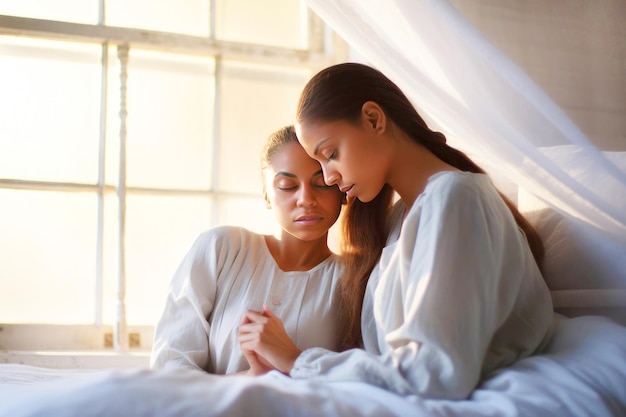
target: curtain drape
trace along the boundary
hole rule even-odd
[[[389,77],[405,92],[431,127],[446,134],[450,144],[464,151],[491,173],[502,176],[562,214],[581,221],[621,244],[626,244],[626,163],[621,155],[611,155],[598,149],[559,107],[517,66],[483,36],[446,0],[307,0],[308,5],[362,57]]]

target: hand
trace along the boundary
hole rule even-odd
[[[243,353],[250,367],[246,374],[255,376],[262,375],[270,371],[275,369],[260,357],[253,351],[242,350]]]
[[[242,371],[242,373],[255,376],[262,375],[274,369],[269,363],[262,358],[257,355],[253,350],[247,350],[240,342],[240,346],[243,354],[247,361],[250,367],[247,371]],[[252,323],[245,315],[240,324],[239,336],[241,334],[241,325]]]
[[[239,328],[238,337],[240,346],[252,368],[253,364],[249,361],[255,362],[254,366],[262,365],[289,374],[297,358],[301,352],[295,345],[286,333],[282,321],[270,311],[265,304],[262,311],[248,310]]]

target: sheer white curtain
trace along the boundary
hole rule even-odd
[[[466,152],[490,172],[501,175],[563,214],[578,219],[621,244],[626,244],[626,175],[623,165],[591,144],[587,137],[549,97],[520,69],[486,39],[446,0],[307,0],[309,6],[371,65],[379,69],[397,83],[411,99],[430,126],[445,133],[450,144]]]

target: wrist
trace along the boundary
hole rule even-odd
[[[281,368],[281,372],[282,372],[287,375],[290,375],[290,373],[294,366],[297,359],[300,355],[302,351],[296,349],[290,357],[286,358],[285,362]]]

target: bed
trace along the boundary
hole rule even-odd
[[[381,416],[518,417],[522,416],[611,417],[626,416],[626,237],[626,152],[606,152],[596,148],[563,112],[525,76],[474,31],[445,0],[396,0],[387,2],[354,0],[308,0],[308,4],[368,61],[396,81],[417,102],[428,121],[446,133],[452,144],[478,158],[479,162],[513,183],[514,199],[538,229],[546,245],[545,275],[554,299],[556,322],[554,337],[544,351],[487,376],[465,401],[428,400],[399,397],[389,392],[357,382],[320,383],[313,380],[292,380],[276,371],[259,378],[241,376],[220,377],[197,371],[175,371],[143,369],[107,370],[48,369],[16,364],[0,364],[0,417],[145,416]],[[424,63],[437,63],[444,81],[440,86]],[[467,77],[477,74],[491,81],[487,84]],[[474,143],[463,142],[463,138],[474,138]]]
[[[609,318],[598,316],[585,316],[570,318],[557,314],[555,336],[544,353],[521,360],[512,366],[494,373],[475,390],[469,399],[462,401],[424,400],[416,398],[403,398],[377,388],[356,382],[326,383],[291,379],[279,373],[271,373],[259,378],[243,376],[217,376],[198,371],[134,369],[103,371],[45,369],[23,365],[0,365],[0,417],[157,416],[161,417],[200,416],[369,416],[445,416],[449,417],[534,416],[582,416],[597,417],[626,415],[626,329]]]

